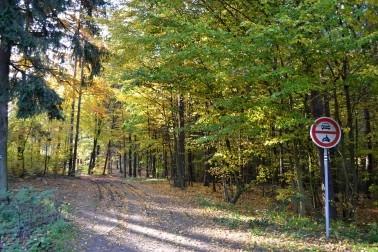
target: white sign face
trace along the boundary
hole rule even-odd
[[[322,148],[331,148],[337,145],[341,138],[341,130],[339,124],[334,120],[330,118],[326,117],[322,117],[317,119],[316,119],[314,124],[311,126],[310,133],[312,139],[314,143],[318,146]]]

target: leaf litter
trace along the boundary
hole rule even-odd
[[[269,198],[264,198],[259,195],[252,196],[252,199],[240,199],[239,204],[232,209],[223,203],[221,192],[213,193],[212,189],[196,183],[185,190],[181,190],[170,186],[167,182],[151,183],[140,183],[115,176],[102,177],[82,176],[74,179],[65,177],[45,177],[30,181],[23,181],[14,186],[23,186],[32,185],[43,190],[57,187],[56,197],[71,208],[66,218],[74,223],[77,229],[77,239],[74,243],[77,251],[248,251],[354,251],[350,244],[346,244],[340,241],[324,239],[323,234],[311,235],[304,235],[299,239],[279,230],[275,230],[275,226],[251,230],[250,222],[258,215],[269,210]],[[242,197],[251,197],[250,193]],[[205,202],[201,206],[201,200]]]

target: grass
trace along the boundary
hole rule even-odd
[[[126,177],[125,180],[135,182],[141,184],[158,184],[163,182],[163,183],[167,182],[167,179],[148,178],[134,177]]]

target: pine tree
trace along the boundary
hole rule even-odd
[[[69,42],[69,25],[64,19],[69,16],[66,12],[74,6],[76,1],[64,0],[28,0],[24,1],[14,0],[0,0],[0,19],[0,191],[7,191],[7,154],[9,102],[15,101],[18,108],[17,116],[23,118],[38,114],[45,113],[51,118],[62,119],[61,106],[62,100],[56,92],[48,86],[46,81],[53,76],[58,76],[58,66],[64,59],[63,55],[68,48],[64,40]],[[101,0],[85,1],[84,8],[91,15],[96,6],[101,6],[106,3]],[[96,73],[100,65],[96,59],[93,63],[94,56],[86,56],[91,65],[91,76]],[[93,50],[88,49],[88,43],[81,54],[92,54]]]
[[[50,118],[62,118],[59,108],[62,101],[54,90],[50,89],[46,84],[44,77],[53,70],[47,63],[52,61],[48,59],[58,48],[62,48],[61,38],[64,34],[64,27],[59,19],[59,15],[64,12],[70,1],[64,0],[56,0],[42,1],[32,0],[26,1],[6,0],[1,2],[0,19],[0,137],[0,190],[7,190],[7,149],[8,115],[8,103],[12,100],[17,100],[18,112],[18,117],[26,117],[35,114],[46,112]]]

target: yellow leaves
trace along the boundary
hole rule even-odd
[[[314,41],[314,39],[312,39],[305,37],[302,35],[298,35],[293,41],[292,43],[294,44],[299,43],[305,45],[309,45],[313,43]]]
[[[342,127],[342,131],[345,135],[349,134],[350,130],[350,128],[348,127]]]

